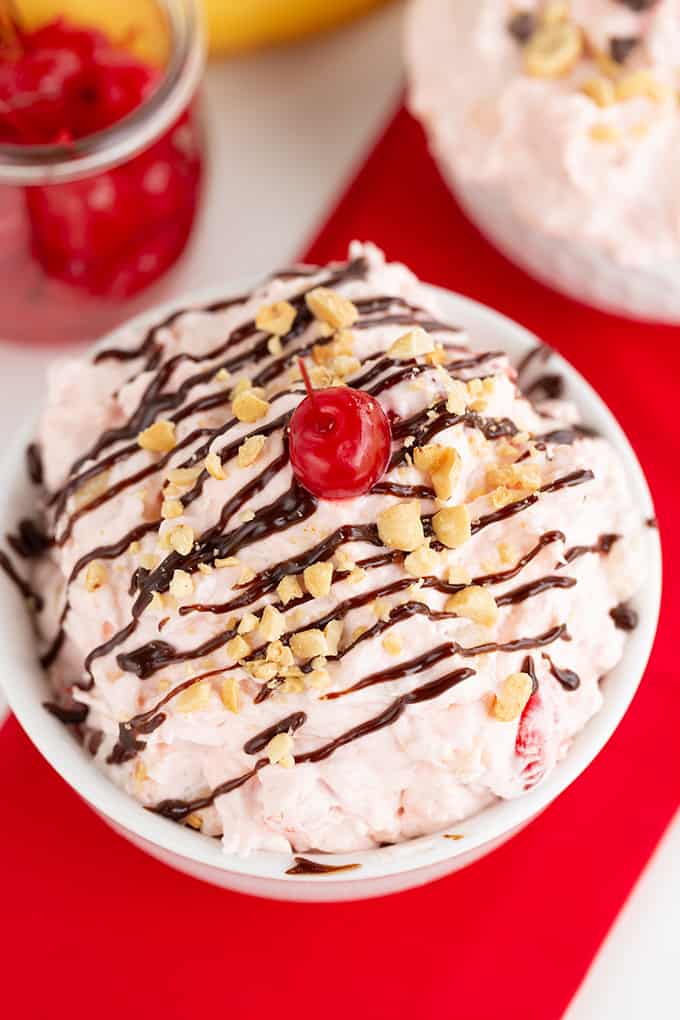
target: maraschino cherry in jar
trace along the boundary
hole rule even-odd
[[[199,204],[202,174],[202,141],[195,98],[204,60],[200,22],[193,0],[135,0],[134,4],[88,0],[54,3],[50,0],[0,1],[0,340],[21,343],[62,344],[94,339],[162,296],[162,279],[183,252],[189,240]]]

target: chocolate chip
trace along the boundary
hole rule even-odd
[[[535,18],[533,14],[529,12],[518,12],[510,18],[507,26],[510,33],[517,41],[523,44],[527,42],[534,33],[535,25]]]
[[[609,42],[610,54],[613,60],[618,63],[623,64],[633,49],[637,46],[640,41],[639,37],[612,37]]]

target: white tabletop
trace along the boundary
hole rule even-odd
[[[401,8],[397,5],[332,36],[285,49],[227,62],[210,68],[206,84],[207,131],[212,150],[208,196],[191,259],[181,271],[178,291],[265,275],[298,254],[369,147],[398,97],[401,82],[400,37]],[[566,1015],[564,1020],[679,1020],[680,1004],[677,976],[680,952],[680,823],[678,816],[627,904]],[[0,434],[5,434],[32,400],[45,367],[46,353],[0,345]]]

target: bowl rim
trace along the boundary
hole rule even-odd
[[[531,820],[559,795],[590,765],[618,727],[640,684],[652,650],[659,617],[662,585],[661,545],[658,530],[649,528],[647,532],[649,574],[643,590],[633,601],[641,610],[640,625],[627,639],[625,655],[609,676],[622,674],[606,694],[603,706],[575,739],[566,756],[535,789],[515,799],[495,802],[476,815],[439,832],[386,847],[347,853],[323,854],[323,862],[333,865],[361,863],[361,869],[324,875],[324,884],[347,883],[360,890],[362,883],[451,862],[499,839]],[[308,885],[310,877],[285,874],[295,852],[256,851],[247,856],[223,852],[220,842],[147,811],[97,767],[63,724],[44,710],[25,680],[26,670],[41,678],[42,673],[34,655],[34,635],[27,612],[21,611],[22,622],[10,628],[0,625],[0,674],[10,708],[33,744],[60,776],[97,812],[142,840],[189,861],[236,875]],[[622,461],[634,499],[644,519],[655,516],[653,502],[642,468],[624,432],[600,396],[565,358],[553,351],[549,361],[565,378],[568,392],[589,424],[593,424],[614,447]],[[472,348],[491,343],[508,351],[512,362],[542,341],[525,327],[484,304],[445,288],[422,284],[446,314],[464,328]],[[100,340],[88,351],[124,341],[180,308],[193,308],[251,290],[253,282],[234,280],[228,285],[195,291],[136,316]],[[23,452],[36,427],[33,419],[16,435],[0,465],[0,484],[6,495],[0,513],[2,532],[17,521],[12,504],[27,497]],[[0,609],[3,621],[16,620],[22,599],[0,571]],[[459,838],[446,838],[452,827]]]

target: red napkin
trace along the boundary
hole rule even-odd
[[[278,904],[220,891],[166,869],[112,834],[50,770],[11,720],[0,733],[3,836],[0,847],[4,915],[2,1000],[5,1016],[116,1019],[126,1015],[185,1020],[202,1016],[263,1017],[317,1014],[328,1020],[462,1016],[468,1020],[552,1020],[560,1017],[678,804],[680,689],[670,627],[678,611],[677,579],[669,569],[663,618],[653,658],[640,692],[616,735],[588,772],[523,833],[489,857],[461,873],[420,890],[366,903],[327,906]],[[429,157],[419,128],[401,111],[308,253],[319,261],[343,256],[350,238],[371,239],[413,267],[423,278],[470,294],[519,319],[565,354],[599,389],[631,436],[652,484],[664,533],[666,562],[671,566],[680,557],[680,540],[673,526],[680,443],[675,423],[680,357],[678,330],[633,324],[579,306],[536,284],[491,249],[459,212]]]

